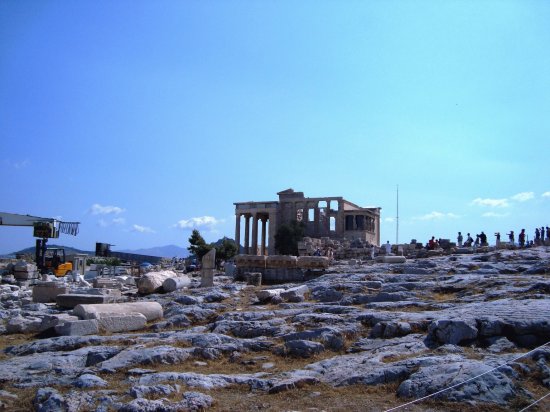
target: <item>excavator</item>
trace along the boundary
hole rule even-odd
[[[33,236],[37,238],[36,243],[35,261],[40,273],[53,274],[58,277],[71,275],[73,270],[73,264],[66,261],[65,250],[62,248],[47,248],[47,240],[53,238],[58,238],[60,233],[77,236],[80,222],[65,222],[52,218],[45,218],[27,215],[0,212],[0,225],[11,226],[24,226],[33,227]]]

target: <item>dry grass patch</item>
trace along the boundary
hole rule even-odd
[[[11,346],[16,346],[18,345],[30,343],[36,340],[35,336],[32,334],[12,334],[8,335],[0,335],[0,361],[10,357],[4,353],[5,349]]]
[[[438,303],[454,302],[458,299],[456,293],[432,292],[429,296],[430,298]]]
[[[33,400],[34,400],[38,387],[19,388],[11,386],[6,386],[2,385],[1,389],[11,393],[18,397],[12,403],[11,401],[7,403],[9,405],[9,409],[4,409],[14,412],[26,412],[34,410]]]
[[[226,357],[213,360],[206,360],[191,358],[177,364],[168,364],[140,365],[140,367],[158,372],[194,373],[207,375],[212,374],[222,374],[226,375],[243,374],[251,374],[261,372],[265,372],[269,374],[276,374],[303,368],[310,364],[334,357],[339,355],[329,351],[325,351],[313,357],[305,359],[303,358],[283,357],[275,355],[272,352],[254,352],[246,353],[234,361]],[[270,362],[275,366],[264,370],[263,365]],[[113,374],[106,374],[107,378]]]
[[[424,351],[398,355],[389,355],[382,358],[382,362],[387,363],[393,363],[409,359],[412,359],[430,354],[434,353],[433,352],[429,350],[424,350]]]
[[[287,411],[291,410],[300,411],[340,411],[344,412],[383,411],[404,404],[411,400],[398,398],[395,393],[399,383],[373,386],[355,385],[337,388],[321,383],[275,394],[269,394],[265,392],[249,391],[246,387],[236,386],[209,391],[201,391],[215,398],[216,402],[209,411]],[[470,405],[459,403],[436,401],[426,401],[408,407],[402,410],[411,412],[419,412],[429,410],[433,412],[461,411],[468,412],[503,412],[508,410],[492,405]]]

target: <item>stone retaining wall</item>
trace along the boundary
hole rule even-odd
[[[246,274],[253,272],[262,273],[262,283],[279,283],[303,281],[322,274],[329,265],[329,258],[320,256],[302,256],[298,257],[294,256],[278,255],[270,256],[238,255],[236,258],[236,279],[244,279]]]

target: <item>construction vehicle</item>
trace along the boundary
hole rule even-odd
[[[66,261],[65,250],[58,247],[47,248],[47,240],[53,238],[58,238],[60,233],[77,236],[79,228],[79,222],[65,222],[52,218],[44,218],[28,215],[24,215],[0,212],[0,225],[13,226],[28,226],[33,227],[33,236],[38,238],[36,242],[35,260],[38,268],[41,273],[51,274],[60,277],[73,274],[73,264]]]

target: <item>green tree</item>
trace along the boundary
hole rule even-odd
[[[286,255],[291,255],[298,256],[298,242],[303,238],[305,230],[305,226],[303,222],[298,222],[294,220],[287,224],[282,224],[277,231],[275,235],[275,248],[279,254]]]
[[[216,248],[216,260],[226,260],[230,259],[235,256],[238,252],[238,247],[235,241],[231,239],[224,237],[222,241],[216,245],[212,245]]]
[[[196,229],[194,229],[189,239],[188,239],[190,246],[187,248],[190,253],[194,255],[200,260],[208,251],[212,249],[212,245],[206,244],[205,240],[200,234],[200,232]]]

